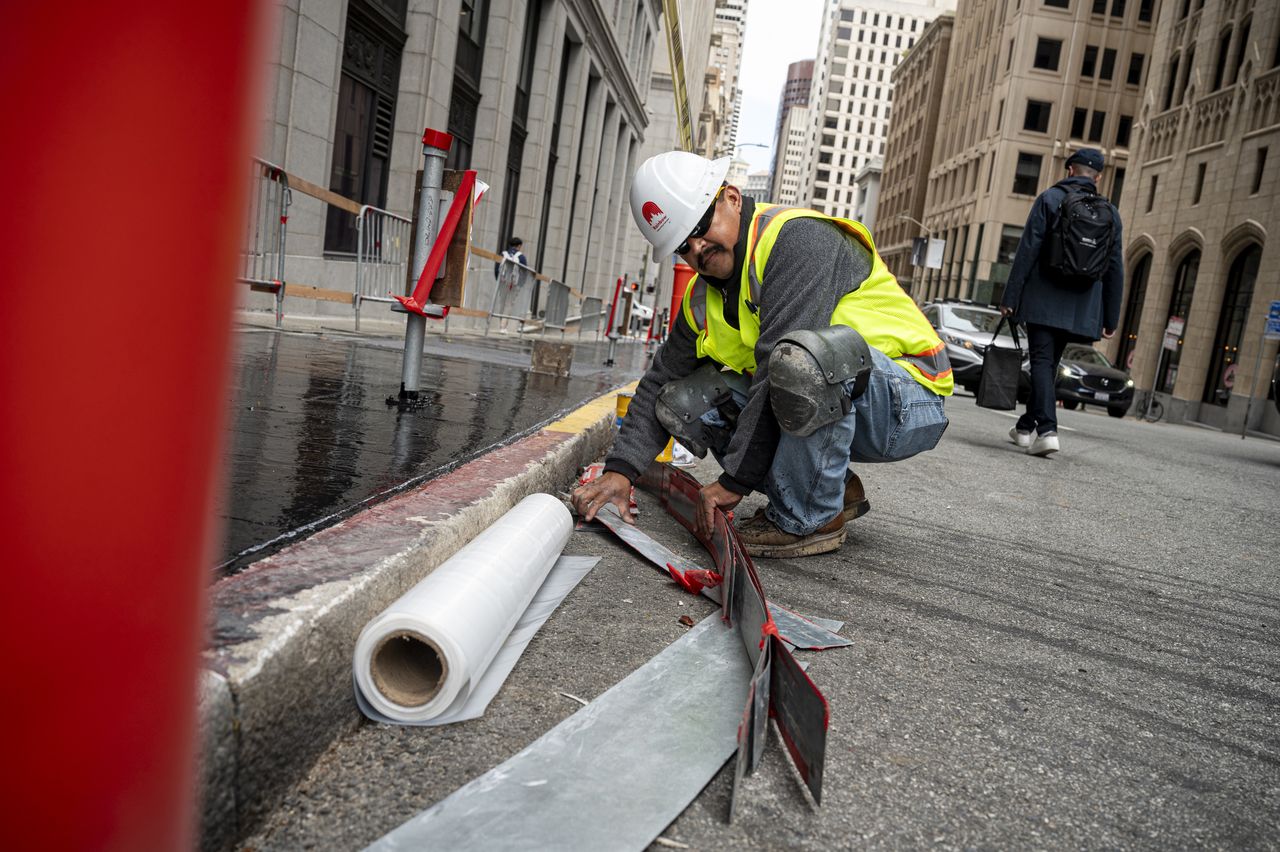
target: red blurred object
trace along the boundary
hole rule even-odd
[[[674,328],[681,311],[683,299],[687,288],[695,273],[693,269],[686,264],[678,262],[674,264],[673,289],[669,327]]]
[[[6,303],[0,314],[4,415],[0,420],[0,506],[6,522],[5,589],[0,605],[5,673],[0,819],[7,849],[191,849],[195,844],[196,687],[207,588],[218,530],[213,509],[220,480],[236,258],[243,232],[259,73],[265,57],[263,24],[276,7],[237,0],[214,3],[7,3],[0,33],[0,70],[7,116],[27,118],[26,131],[0,133],[0,155],[7,169],[3,251]]]

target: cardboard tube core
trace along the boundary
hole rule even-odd
[[[448,666],[444,656],[435,643],[420,634],[410,631],[401,631],[387,636],[376,649],[371,660],[370,669],[376,688],[387,700],[406,707],[414,707],[426,704],[438,693],[448,673]]]

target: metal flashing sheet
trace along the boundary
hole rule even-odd
[[[683,811],[734,752],[742,710],[752,672],[738,634],[713,613],[632,674],[501,765],[480,776],[368,847],[376,852],[429,849],[544,850],[637,850],[645,848]]]

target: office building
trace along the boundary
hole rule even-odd
[[[1119,364],[1129,367],[1140,391],[1137,408],[1152,387],[1163,401],[1167,420],[1190,421],[1239,433],[1248,411],[1248,427],[1280,436],[1280,420],[1270,383],[1278,345],[1262,338],[1269,306],[1280,297],[1280,277],[1273,272],[1280,248],[1280,13],[1276,3],[1172,0],[1161,5],[1151,54],[1153,58],[1135,128],[1136,150],[1129,163],[1120,207],[1124,222],[1126,292],[1120,330],[1105,346]]]
[[[770,196],[774,198],[781,198],[783,193],[781,184],[787,147],[789,139],[783,133],[783,128],[788,119],[791,108],[798,106],[803,107],[808,106],[814,63],[811,59],[790,63],[779,101],[773,146],[773,157],[770,170],[771,174]],[[803,149],[796,156],[803,157]]]

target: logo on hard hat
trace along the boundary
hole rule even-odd
[[[669,218],[656,203],[647,200],[642,207],[642,214],[645,219],[653,231],[659,231],[669,220]]]

